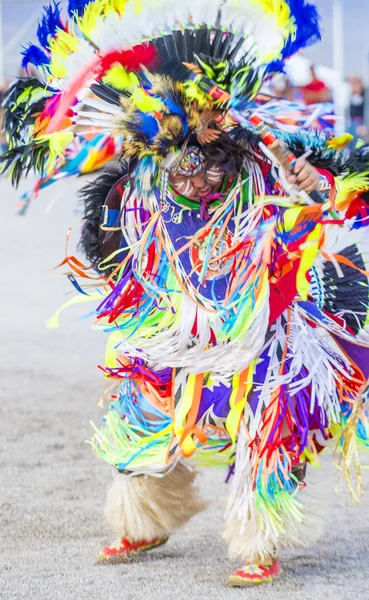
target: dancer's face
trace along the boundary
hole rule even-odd
[[[221,188],[225,173],[219,165],[214,165],[207,167],[205,166],[201,172],[193,176],[187,176],[179,174],[171,173],[169,177],[169,182],[174,190],[177,193],[191,200],[200,202],[201,198],[208,196],[209,194],[219,192]]]

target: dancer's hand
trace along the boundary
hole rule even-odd
[[[287,174],[287,179],[288,183],[297,185],[303,190],[307,192],[308,194],[318,189],[319,188],[320,178],[319,173],[305,158],[301,157],[296,160],[293,172]]]

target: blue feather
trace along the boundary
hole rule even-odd
[[[294,18],[296,26],[296,37],[288,39],[282,52],[282,60],[292,55],[301,49],[321,39],[321,34],[319,24],[320,17],[316,7],[305,0],[286,0],[290,8],[291,14]]]
[[[148,114],[138,111],[138,115],[141,123],[137,126],[137,130],[142,132],[151,142],[155,136],[159,133],[159,129],[157,120],[152,116]]]
[[[68,12],[71,17],[75,13],[77,13],[80,17],[83,13],[85,8],[92,0],[69,0],[68,8]]]
[[[28,44],[30,45],[21,52],[23,57],[22,64],[22,68],[28,70],[28,64],[32,64],[36,67],[46,66],[50,64],[50,59],[41,48],[33,44]]]
[[[168,109],[171,114],[176,115],[183,115],[183,110],[173,96],[169,96],[169,95],[165,98],[161,98],[165,105]]]
[[[49,36],[54,36],[57,29],[63,27],[60,17],[59,1],[53,0],[54,4],[50,4],[44,8],[45,13],[39,22],[37,32],[37,36],[40,43],[45,49],[48,45],[48,40]]]
[[[264,73],[265,76],[269,75],[273,75],[279,73],[285,73],[285,63],[281,60],[275,60],[268,64],[266,69]]]

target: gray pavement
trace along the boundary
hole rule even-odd
[[[64,276],[50,272],[63,258],[66,233],[69,226],[73,227],[70,248],[72,254],[79,234],[79,215],[75,213],[77,184],[73,182],[59,184],[44,192],[32,206],[27,217],[15,216],[16,195],[7,182],[0,181],[1,214],[0,227],[1,290],[0,331],[0,396],[0,598],[6,600],[203,600],[247,598],[251,600],[333,600],[369,599],[369,501],[366,495],[359,507],[352,507],[345,489],[337,495],[327,517],[326,533],[313,548],[285,552],[283,556],[283,576],[276,584],[255,589],[229,589],[226,584],[228,574],[237,566],[228,560],[225,545],[221,538],[222,508],[227,490],[219,473],[208,472],[200,477],[204,495],[213,499],[207,511],[193,519],[189,525],[170,539],[169,543],[139,561],[112,566],[98,566],[94,560],[98,549],[110,539],[102,514],[105,490],[111,476],[109,468],[95,458],[85,441],[91,438],[90,419],[99,424],[102,414],[96,405],[103,390],[103,378],[96,366],[104,360],[104,336],[90,330],[88,321],[77,322],[78,315],[89,310],[88,305],[71,308],[61,316],[61,329],[47,330],[44,323],[68,297],[70,285]]]

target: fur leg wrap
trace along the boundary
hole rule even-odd
[[[194,515],[203,509],[204,505],[199,501],[194,484],[196,473],[190,470],[182,463],[178,463],[174,469],[166,475],[160,477],[143,475],[132,476],[116,473],[113,482],[108,490],[105,511],[105,515],[112,530],[118,538],[126,537],[131,542],[150,539],[170,533],[184,524]]]
[[[241,559],[250,563],[262,563],[269,558],[275,558],[283,547],[304,547],[312,545],[322,534],[325,514],[329,508],[334,493],[331,468],[329,472],[324,463],[329,463],[324,455],[321,461],[324,465],[319,469],[308,466],[307,481],[307,486],[299,491],[297,496],[301,509],[301,517],[297,520],[286,514],[283,520],[283,531],[274,531],[267,527],[260,513],[256,510],[252,510],[247,518],[240,519],[239,515],[234,514],[226,521],[224,535],[229,547],[229,554],[231,559]],[[252,499],[248,506],[253,508]]]
[[[240,520],[235,517],[226,522],[223,536],[229,547],[229,556],[231,560],[236,560],[240,559],[248,563],[255,563],[262,564],[269,559],[277,556],[280,548],[275,539],[267,535],[262,523],[262,519],[255,518],[251,519],[242,527]]]

